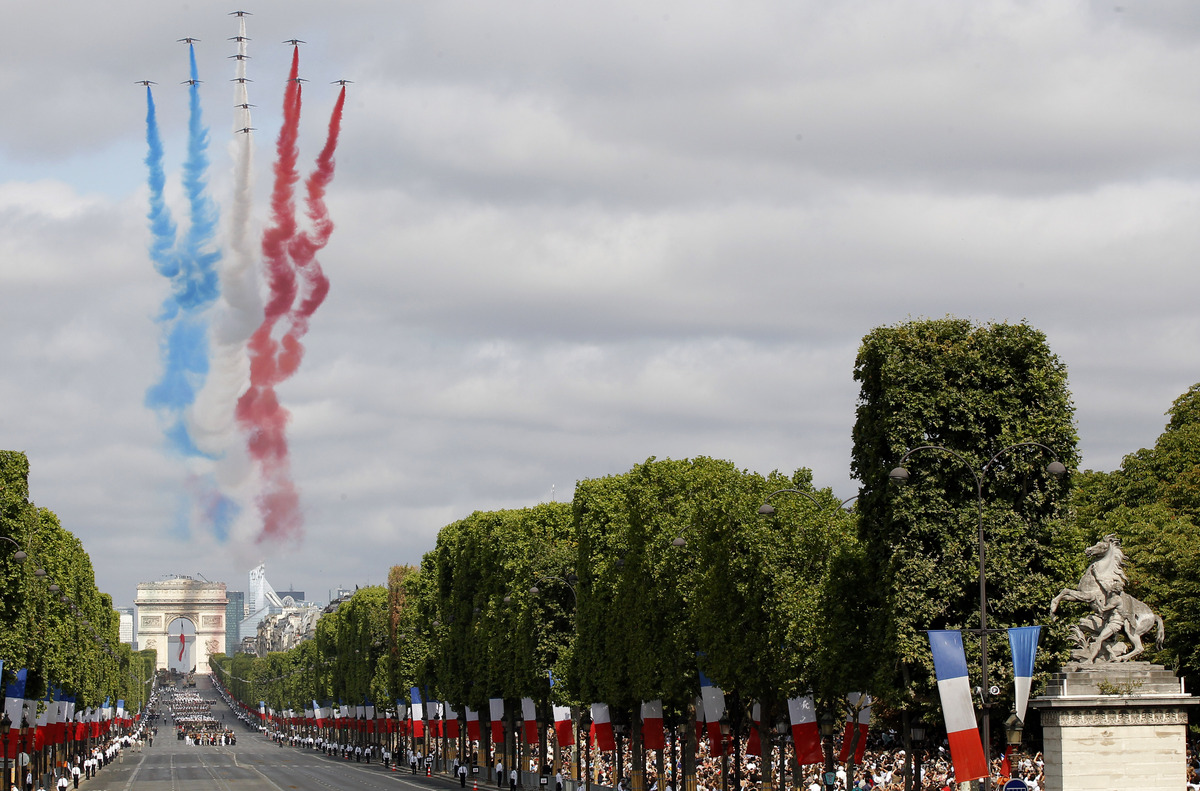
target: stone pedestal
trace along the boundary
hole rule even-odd
[[[1186,786],[1186,749],[1187,707],[1199,701],[1183,691],[1178,677],[1162,666],[1139,662],[1090,665],[1069,664],[1051,678],[1044,695],[1030,701],[1030,706],[1040,712],[1043,731],[1046,791],[1179,791]]]

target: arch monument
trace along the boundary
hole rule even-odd
[[[156,667],[161,670],[170,668],[170,654],[178,645],[179,635],[170,635],[168,629],[176,619],[186,619],[195,626],[194,645],[181,647],[185,650],[189,649],[197,673],[210,673],[209,656],[224,652],[227,596],[225,584],[196,580],[183,575],[164,581],[139,583],[137,587],[138,643],[140,649],[155,649],[157,656]]]

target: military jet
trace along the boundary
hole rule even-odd
[[[286,40],[281,43],[290,44],[295,46],[301,43],[306,43],[305,41],[294,38]]]
[[[286,81],[293,82],[300,83],[308,81],[306,78],[295,77],[297,78],[291,78]]]
[[[240,36],[231,37],[226,40],[231,40],[240,42],[247,41],[251,41],[250,37],[244,36],[238,35]]]
[[[339,84],[343,86],[349,83],[352,83],[353,81],[345,79],[340,79],[338,80],[334,80],[329,84]]]
[[[235,130],[236,133],[240,133],[247,134],[250,132],[255,130],[257,128],[249,127],[239,129]]]
[[[241,60],[246,60],[250,59],[250,56],[243,54],[234,54],[226,57]]]
[[[252,79],[243,77],[239,77],[237,78],[233,78],[229,81],[234,81],[243,84],[254,81]]]
[[[177,42],[187,43],[191,44],[200,41],[200,39],[192,37],[183,37],[185,38],[178,39]]]
[[[236,108],[245,109],[249,109],[257,106],[252,104],[245,103],[235,105]]]
[[[181,82],[180,84],[187,84],[193,86],[200,84],[202,81],[198,79],[190,79]]]
[[[146,86],[157,84],[156,82],[148,80],[140,80],[135,82],[135,84],[140,84]]]
[[[248,16],[253,14],[251,12],[243,11],[228,12],[230,13],[227,15],[234,15],[240,17]]]

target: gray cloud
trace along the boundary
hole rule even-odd
[[[33,495],[85,541],[102,587],[129,603],[136,581],[193,572],[243,588],[247,568],[265,560],[273,583],[322,595],[331,587],[384,581],[390,564],[417,561],[444,524],[474,511],[568,498],[577,479],[619,472],[648,457],[719,456],[759,472],[808,466],[843,498],[855,492],[847,470],[857,389],[851,375],[859,339],[876,325],[945,314],[1030,323],[1043,330],[1070,371],[1085,465],[1107,470],[1162,431],[1164,410],[1195,380],[1199,183],[1200,103],[1186,78],[1200,62],[1200,19],[1189,3],[1111,5],[669,2],[595,5],[347,2],[334,14],[325,3],[265,0],[250,19],[259,226],[263,224],[290,37],[306,38],[302,167],[308,168],[322,141],[338,78],[352,79],[330,208],[338,228],[322,257],[332,291],[313,321],[300,373],[280,389],[308,532],[298,546],[222,545],[199,524],[185,537],[173,532],[194,466],[169,457],[143,393],[158,374],[155,316],[166,288],[147,260],[143,78],[153,79],[171,174],[168,197],[182,217],[177,171],[184,152],[186,48],[174,39],[197,35],[214,196],[228,206],[234,22],[223,11],[126,0],[106,6],[68,3],[59,15],[22,5],[5,16],[23,34],[0,53],[0,101],[22,110],[0,117],[0,445],[30,452]]]

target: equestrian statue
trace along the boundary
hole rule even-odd
[[[1143,602],[1124,592],[1127,579],[1122,567],[1125,560],[1118,536],[1110,534],[1086,549],[1085,554],[1093,560],[1075,588],[1064,589],[1051,601],[1050,612],[1054,614],[1061,601],[1076,601],[1090,604],[1090,612],[1071,628],[1071,635],[1077,646],[1072,652],[1072,660],[1085,664],[1128,661],[1142,654],[1145,649],[1141,637],[1157,625],[1155,648],[1162,649],[1164,634],[1163,621]],[[1132,651],[1122,638],[1127,637],[1132,646]]]

